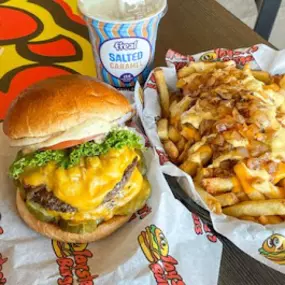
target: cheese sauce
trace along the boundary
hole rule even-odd
[[[98,157],[91,157],[81,161],[81,165],[67,169],[61,167],[57,167],[55,163],[50,163],[45,166],[30,172],[23,174],[20,179],[24,184],[34,186],[45,184],[48,190],[52,191],[56,197],[72,206],[77,208],[79,212],[85,212],[93,210],[99,206],[103,201],[107,193],[111,191],[122,178],[125,170],[132,162],[134,158],[139,155],[135,151],[128,148],[124,148],[119,150],[111,150],[105,155]],[[127,191],[121,203],[125,204],[141,190],[143,182],[143,178],[138,169],[135,169],[129,181],[126,186],[131,191]]]

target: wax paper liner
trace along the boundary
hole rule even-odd
[[[285,223],[277,225],[269,225],[265,226],[251,222],[241,220],[223,215],[218,215],[210,213],[213,225],[215,230],[225,236],[245,252],[259,261],[285,274]],[[176,71],[184,66],[191,61],[221,61],[234,60],[240,67],[247,63],[249,63],[253,69],[259,69],[267,71],[273,74],[285,73],[285,51],[276,51],[264,45],[257,45],[247,48],[232,50],[220,48],[194,55],[182,55],[172,50],[167,51],[166,62],[168,67],[162,67],[165,75],[168,86],[172,91],[176,91],[176,84],[177,80]],[[181,186],[195,202],[204,208],[208,209],[196,191],[191,177],[169,161],[158,136],[157,132],[156,121],[159,117],[161,112],[155,79],[152,71],[143,89],[137,84],[135,91],[135,99],[138,112],[151,145],[153,145],[160,160],[161,168],[164,173],[172,176],[176,176]],[[275,255],[264,255],[263,245],[272,243],[279,254]],[[271,261],[273,258],[275,262]]]
[[[210,285],[217,284],[221,257],[222,245],[216,237],[210,230],[197,216],[193,215],[178,201],[174,197],[161,171],[158,160],[150,147],[145,153],[145,158],[147,169],[147,176],[152,186],[152,194],[144,208],[134,214],[130,221],[115,233],[104,240],[88,244],[74,244],[52,241],[30,230],[18,216],[15,204],[15,187],[7,174],[9,166],[15,157],[16,151],[8,147],[8,142],[1,130],[0,135],[0,155],[1,159],[0,172],[0,207],[2,218],[0,222],[0,284],[21,285],[82,284],[80,285],[103,284],[192,284]],[[151,234],[145,243],[145,247],[141,241],[146,232]]]

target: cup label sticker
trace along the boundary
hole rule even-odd
[[[125,83],[129,83],[133,81],[136,77],[142,73],[147,66],[150,60],[151,56],[151,46],[148,40],[141,38],[133,37],[131,38],[120,38],[108,40],[102,43],[100,50],[100,55],[101,61],[105,69],[113,76],[119,79]]]

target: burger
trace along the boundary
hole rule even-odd
[[[150,194],[150,186],[144,175],[144,169],[142,151],[144,147],[142,138],[134,131],[123,125],[134,115],[132,107],[126,98],[115,89],[90,77],[78,75],[70,75],[50,78],[40,82],[24,90],[12,103],[3,124],[3,131],[8,136],[11,146],[20,148],[16,157],[9,170],[9,174],[14,181],[17,188],[16,203],[19,214],[29,227],[41,234],[58,241],[79,243],[96,241],[109,235],[127,222],[133,213],[143,207]]]

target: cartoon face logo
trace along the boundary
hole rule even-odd
[[[87,248],[88,244],[86,243],[81,244],[79,243],[67,243],[61,242],[54,240],[52,240],[52,245],[54,249],[54,251],[57,257],[61,258],[62,257],[66,257],[73,256],[74,254],[74,252],[79,252],[83,251]]]
[[[285,238],[283,235],[277,234],[273,234],[267,239],[263,242],[262,246],[259,250],[259,253],[268,259],[280,265],[285,265]]]
[[[146,227],[146,230],[141,232],[141,233],[138,238],[138,240],[144,254],[150,263],[156,263],[157,261],[161,260],[162,257],[168,256],[169,252],[169,247],[168,242],[166,238],[161,229],[160,229],[154,225],[149,225],[151,226]]]
[[[138,237],[138,241],[141,248],[146,258],[150,262],[149,267],[153,274],[157,285],[175,284],[180,285],[186,285],[182,277],[178,272],[176,266],[178,266],[178,261],[173,257],[169,253],[169,245],[167,240],[164,234],[161,229],[154,225],[150,225],[145,228]]]
[[[92,258],[93,256],[92,252],[87,249],[88,243],[81,244],[77,243],[68,243],[52,240],[52,246],[57,257],[56,261],[59,267],[59,274],[60,276],[57,281],[57,285],[70,284],[76,284],[73,282],[77,281],[76,285],[77,284],[84,285],[94,285],[93,279],[97,278],[99,274],[92,274],[89,267],[88,262],[89,258]]]
[[[213,61],[217,59],[217,54],[214,52],[210,52],[203,54],[200,58],[201,61]]]

